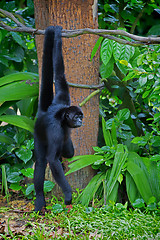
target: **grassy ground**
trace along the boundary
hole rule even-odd
[[[122,239],[160,239],[160,209],[150,212],[131,209],[127,211],[126,207],[120,204],[93,208],[91,207],[87,208],[83,206],[74,204],[70,208],[66,208],[59,202],[52,201],[47,212],[43,215],[39,215],[32,211],[33,204],[17,200],[10,204],[10,207],[0,207],[0,239],[31,239],[35,240],[66,239]]]

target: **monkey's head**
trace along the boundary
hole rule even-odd
[[[76,128],[81,126],[82,125],[83,113],[81,109],[79,107],[75,106],[71,106],[67,108],[65,114],[65,120],[68,126],[68,127],[72,128]]]

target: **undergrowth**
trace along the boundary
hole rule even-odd
[[[43,239],[47,240],[54,239],[126,239],[160,239],[160,209],[158,208],[153,211],[150,211],[144,208],[142,211],[139,209],[127,209],[127,204],[123,205],[119,203],[115,204],[111,203],[108,205],[100,207],[85,207],[79,204],[74,204],[69,208],[67,208],[60,202],[53,200],[49,206],[47,211],[44,215],[40,215],[34,212],[17,212],[16,217],[12,212],[12,216],[9,217],[5,227],[6,231],[0,234],[1,239],[21,239],[25,240],[28,239],[39,240]],[[11,211],[10,209],[4,211],[1,207],[0,217],[4,216],[3,211],[5,215]],[[17,222],[15,225],[19,226],[19,228],[13,228],[13,221]],[[1,227],[4,224],[0,224]]]

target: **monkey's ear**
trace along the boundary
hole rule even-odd
[[[67,110],[69,109],[65,108],[63,111],[61,116],[63,120],[68,119],[69,118],[69,114]]]
[[[67,111],[64,115],[64,117],[65,119],[69,119],[69,113]]]

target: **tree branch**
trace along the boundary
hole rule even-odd
[[[75,37],[79,36],[83,34],[93,34],[104,37],[105,38],[111,39],[121,44],[125,44],[135,46],[147,45],[154,44],[160,44],[160,37],[145,37],[139,36],[126,32],[122,30],[112,30],[98,29],[94,29],[84,28],[86,29],[66,30],[62,30],[62,37],[68,38]],[[45,31],[46,30],[41,30],[28,27],[27,27],[16,18],[13,14],[8,12],[1,9],[0,10],[1,15],[12,20],[12,21],[16,23],[17,27],[12,27],[6,24],[2,21],[0,22],[0,26],[7,31],[22,32],[28,33],[34,35],[44,35]],[[120,36],[126,37],[130,39],[131,40],[125,40],[120,38]]]
[[[130,33],[133,34],[138,22],[140,19],[142,17],[147,5],[147,2],[146,2],[142,10],[138,15],[133,24],[131,28]]]
[[[82,88],[87,89],[103,89],[105,85],[104,84],[104,83],[97,85],[91,85],[79,84],[71,83],[67,81],[67,82],[70,87]]]

